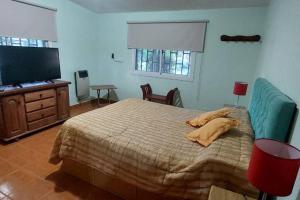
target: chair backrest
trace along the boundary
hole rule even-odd
[[[147,95],[151,95],[152,94],[152,90],[150,84],[148,83],[144,85],[142,85],[140,86],[142,90],[143,94],[143,99],[144,101]]]
[[[178,89],[179,88],[175,88],[171,90],[167,93],[166,104],[171,105],[173,105],[173,102],[175,93]]]

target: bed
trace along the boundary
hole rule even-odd
[[[245,175],[247,170],[252,147],[255,130],[252,129],[251,120],[246,109],[238,109],[230,116],[241,119],[242,124],[237,128],[231,130],[206,148],[185,138],[185,135],[195,129],[186,125],[185,121],[200,114],[200,110],[191,110],[153,103],[137,99],[128,99],[72,118],[63,125],[56,139],[50,158],[50,162],[56,164],[63,161],[62,169],[67,172],[101,188],[111,192],[125,199],[192,199],[207,200],[210,187],[214,185],[237,192],[246,194],[252,197],[257,197],[258,191],[248,183]]]

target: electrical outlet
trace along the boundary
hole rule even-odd
[[[116,53],[112,53],[111,56],[112,59],[116,62],[122,63],[123,62],[123,58],[117,54]]]

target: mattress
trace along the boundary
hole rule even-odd
[[[164,105],[136,99],[127,99],[111,105],[82,114],[72,118],[64,123],[56,139],[50,158],[51,163],[56,164],[65,159],[70,159],[97,170],[110,177],[114,177],[147,191],[166,196],[184,199],[196,199],[207,200],[211,184],[248,195],[253,197],[257,197],[257,190],[248,183],[246,175],[253,143],[252,130],[247,111],[242,109],[237,109],[231,116],[240,119],[242,123],[237,129],[233,129],[219,138],[209,146],[205,148],[198,144],[186,139],[185,135],[195,129],[185,124],[185,121],[200,114],[200,110],[191,110]]]

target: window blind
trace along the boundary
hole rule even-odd
[[[128,22],[128,48],[138,49],[136,48],[152,49],[175,50],[185,50],[199,52],[203,52],[204,48],[205,36],[207,21],[200,21],[198,22],[192,21],[190,22]]]
[[[15,0],[0,0],[0,35],[10,37],[25,38],[45,40],[52,41],[57,41],[56,18],[56,10],[47,8],[41,6]]]

